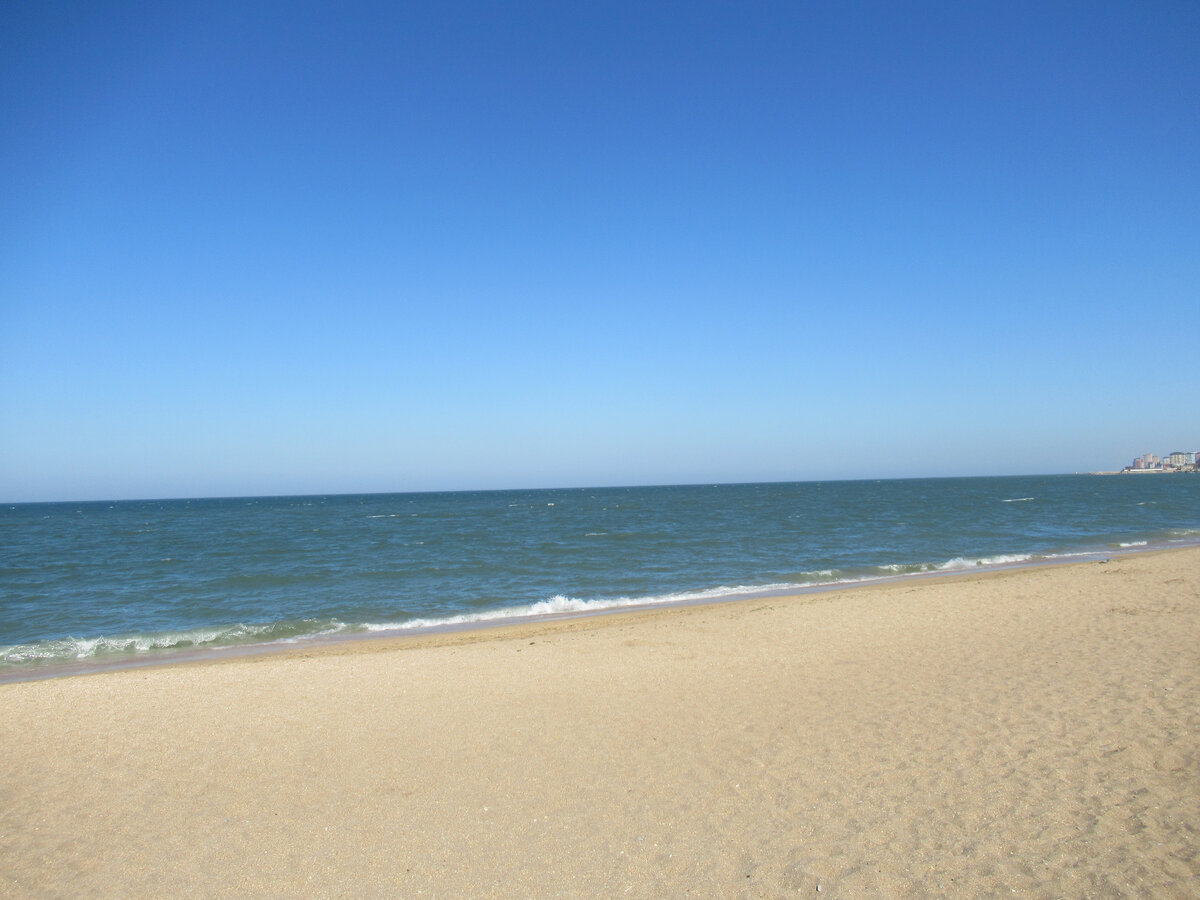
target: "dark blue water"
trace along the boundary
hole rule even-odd
[[[184,650],[523,615],[711,598],[925,572],[945,571],[1200,542],[1200,475],[1018,477],[87,503],[0,506],[0,670],[23,670],[81,659],[138,658]]]

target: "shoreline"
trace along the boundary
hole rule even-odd
[[[797,893],[827,896],[1194,896],[1200,873],[1195,845],[1200,803],[1200,547],[1076,564],[892,581],[838,592],[660,609],[455,633],[367,641],[205,663],[161,666],[0,686],[0,891],[15,897],[102,896],[119,883],[123,896],[777,896]]]
[[[1200,541],[1181,541],[1178,546],[1162,544],[1123,547],[1106,550],[1089,550],[1023,559],[1018,561],[932,568],[928,570],[799,585],[737,588],[703,590],[682,599],[588,601],[589,608],[545,613],[511,613],[501,608],[464,621],[435,621],[431,623],[311,635],[261,642],[140,651],[133,655],[20,664],[0,668],[0,685],[76,677],[152,667],[215,663],[251,657],[336,649],[340,645],[379,641],[404,641],[446,634],[459,634],[521,626],[537,627],[545,623],[700,606],[853,591],[905,581],[991,574],[1030,568],[1068,566],[1131,555],[1166,553],[1200,546]]]

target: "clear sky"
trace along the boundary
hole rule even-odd
[[[706,2],[64,3],[45,0],[0,5],[0,501],[1064,472],[1119,467],[1145,451],[1200,450],[1200,2]]]

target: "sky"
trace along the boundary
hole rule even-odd
[[[1200,450],[1200,5],[1195,2],[593,2],[46,2],[0,4],[0,501],[33,501],[1045,473],[1117,469],[1145,451]]]

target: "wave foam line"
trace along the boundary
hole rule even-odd
[[[795,580],[756,585],[722,586],[709,589],[646,596],[585,599],[561,595],[533,603],[440,617],[417,618],[400,622],[366,623],[358,627],[371,633],[444,628],[500,621],[566,615],[595,613],[634,607],[641,608],[737,599],[751,596],[778,595],[813,589],[842,587],[905,576],[1016,565],[1041,560],[1090,555],[1085,554],[1002,554],[977,558],[958,557],[938,563],[890,564],[853,569],[822,569],[798,574]]]
[[[562,595],[528,604],[394,622],[348,623],[333,619],[288,620],[267,624],[238,624],[180,630],[85,638],[71,637],[0,647],[0,667],[132,658],[145,654],[200,649],[215,649],[254,644],[292,644],[316,638],[367,632],[399,632],[562,615],[583,615],[625,608],[709,602],[835,588],[909,576],[973,570],[1094,556],[1094,551],[1052,554],[1001,554],[984,557],[957,557],[940,562],[896,563],[845,569],[829,568],[796,573],[786,581],[752,585],[726,586],[653,595],[587,599]],[[1197,535],[1200,530],[1184,529],[1180,534]],[[1129,547],[1140,546],[1146,542],[1130,542]]]
[[[536,618],[560,615],[595,613],[623,608],[655,606],[701,602],[797,588],[797,584],[772,584],[758,586],[720,587],[707,590],[638,597],[626,597],[587,599],[559,595],[533,603],[440,617],[411,619],[401,622],[367,623],[358,627],[369,632],[398,631],[451,627],[512,619]]]
[[[354,628],[336,620],[303,620],[266,624],[237,623],[232,625],[109,636],[83,637],[68,637],[0,647],[0,665],[12,665],[114,658],[158,652],[234,646],[250,643],[282,642],[302,638],[336,634]]]

